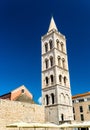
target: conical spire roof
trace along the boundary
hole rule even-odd
[[[49,27],[48,32],[52,30],[53,30],[53,29],[58,31],[58,30],[55,23],[54,18],[52,16]]]

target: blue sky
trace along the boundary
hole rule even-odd
[[[69,0],[55,0],[57,1],[51,0],[44,0],[46,1],[38,0],[3,0],[4,1],[0,1],[0,95],[4,94],[11,91],[16,88],[22,85],[25,85],[28,89],[34,95],[34,99],[37,103],[38,98],[41,96],[41,36],[42,36],[46,33],[47,33],[51,17],[53,15],[55,21],[58,29],[61,33],[65,35],[67,40],[67,46],[69,65],[71,85],[72,95],[76,94],[90,91],[90,0],[73,0],[75,1]]]

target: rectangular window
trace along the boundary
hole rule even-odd
[[[88,105],[88,110],[90,113],[90,105]]]
[[[75,110],[73,106],[73,113],[75,113]]]
[[[90,98],[87,98],[87,101],[90,101]]]
[[[77,101],[81,102],[84,102],[84,99],[80,99]]]
[[[74,103],[74,100],[71,102]]]
[[[84,121],[84,116],[85,115],[81,114],[81,121]]]
[[[80,112],[83,112],[83,108],[84,107],[80,106]]]
[[[75,114],[74,116],[74,121],[75,119]]]
[[[64,121],[64,114],[61,114],[61,121]]]

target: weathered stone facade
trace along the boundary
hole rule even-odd
[[[13,101],[2,99],[0,99],[0,130],[7,130],[10,128],[7,129],[6,126],[13,123],[18,122],[45,122],[45,116],[44,107],[39,105],[26,103],[23,102]]]

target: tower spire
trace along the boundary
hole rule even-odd
[[[58,31],[58,30],[55,23],[53,16],[52,16],[49,27],[48,32],[52,30],[53,30],[53,29]]]

